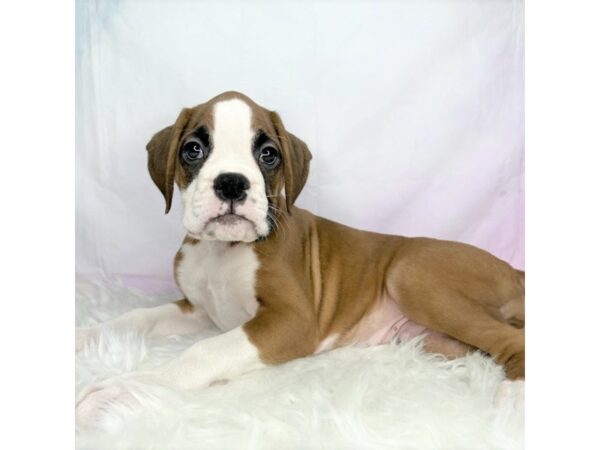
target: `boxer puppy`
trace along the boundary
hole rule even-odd
[[[152,370],[123,375],[102,382],[83,391],[76,406],[78,423],[88,424],[100,407],[111,401],[135,402],[125,381],[139,380],[194,390],[253,370],[343,346],[357,344],[373,345],[423,335],[425,350],[456,358],[478,348],[504,366],[509,379],[524,379],[524,274],[485,251],[466,244],[425,238],[409,238],[357,230],[314,215],[293,205],[308,177],[311,154],[305,143],[286,130],[278,114],[262,107],[240,93],[226,92],[196,107],[183,109],[174,124],[156,133],[147,145],[149,173],[166,200],[166,212],[170,210],[175,184],[180,189],[183,206],[183,224],[187,233],[174,261],[174,276],[185,298],[160,307],[134,310],[103,325],[77,330],[76,346],[80,348],[107,327],[130,328],[153,335],[195,333],[215,324],[223,334],[197,342],[173,360]]]

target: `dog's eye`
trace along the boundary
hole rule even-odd
[[[182,149],[181,154],[183,160],[188,163],[194,163],[202,159],[205,155],[205,150],[202,143],[198,140],[192,139],[185,144]]]
[[[261,148],[259,156],[259,161],[265,166],[269,168],[274,168],[278,164],[280,159],[279,154],[276,148],[271,145],[266,145]]]

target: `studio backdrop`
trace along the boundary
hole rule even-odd
[[[424,236],[461,241],[482,247],[519,268],[524,268],[523,8],[520,1],[256,1],[102,1],[82,0],[77,2],[76,96],[76,269],[81,275],[118,276],[136,283],[171,279],[172,259],[184,235],[178,195],[169,215],[164,215],[164,199],[147,174],[145,145],[155,132],[173,123],[182,107],[194,106],[226,90],[240,90],[261,105],[279,112],[287,128],[306,142],[313,153],[310,177],[296,204],[324,217],[363,229],[409,236]]]

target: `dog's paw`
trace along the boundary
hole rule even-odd
[[[100,334],[100,327],[88,327],[84,328],[75,328],[75,351],[78,352],[84,348],[85,346],[94,341],[97,340]]]
[[[501,382],[495,395],[494,404],[497,407],[502,407],[512,405],[512,408],[519,410],[523,409],[524,405],[525,387],[525,382],[522,380],[508,380],[508,379]]]
[[[96,424],[106,415],[115,412],[121,413],[134,411],[142,405],[141,400],[144,396],[144,392],[149,385],[160,383],[151,374],[144,372],[134,372],[110,378],[85,388],[78,397],[75,407],[76,424],[78,428],[87,428]]]
[[[84,390],[77,401],[75,409],[76,423],[79,428],[86,428],[92,425],[98,421],[102,415],[108,412],[117,405],[130,406],[135,406],[137,402],[136,398],[131,393],[123,384],[108,381],[88,387]]]
[[[509,380],[521,380],[525,378],[525,350],[520,352],[516,353],[509,358],[504,365],[505,365],[505,369],[506,375]]]

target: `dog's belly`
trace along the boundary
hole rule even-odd
[[[372,310],[362,318],[352,327],[347,331],[341,334],[328,337],[322,342],[317,351],[318,352],[324,351],[333,348],[349,345],[372,346],[388,343],[395,339],[405,341],[422,334],[430,335],[433,332],[424,326],[420,325],[415,322],[408,319],[402,312],[393,299],[386,295],[378,300]]]
[[[255,296],[255,277],[259,264],[258,259],[250,246],[242,245],[232,245],[226,242],[208,241],[204,241],[196,243],[183,243],[180,252],[180,260],[176,267],[175,274],[179,285],[185,296],[191,303],[204,309],[220,330],[227,331],[242,325],[254,316],[258,306]]]

